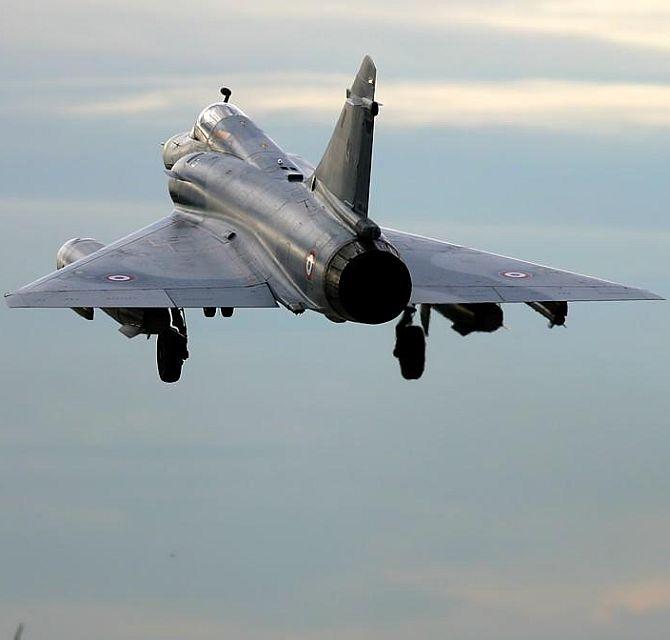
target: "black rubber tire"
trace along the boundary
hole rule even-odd
[[[403,378],[409,380],[419,379],[423,374],[425,367],[425,350],[426,344],[424,331],[420,326],[414,325],[403,327],[398,327],[396,333],[397,337],[394,352],[394,357],[398,358]]]
[[[214,307],[204,307],[203,310],[204,315],[209,318],[214,317],[216,313],[216,308]]]
[[[224,317],[231,317],[233,314],[234,308],[230,307],[224,307],[220,308],[221,315]]]
[[[167,383],[172,383],[177,382],[180,378],[184,360],[185,344],[185,338],[172,329],[158,334],[156,346],[156,357],[158,373],[161,380]]]

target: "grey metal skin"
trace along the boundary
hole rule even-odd
[[[228,101],[230,90],[222,90],[225,99],[203,109],[191,130],[173,136],[163,146],[163,159],[174,209],[170,215],[107,246],[89,238],[76,238],[62,245],[57,257],[57,270],[5,296],[9,307],[71,308],[83,317],[91,320],[97,307],[119,322],[123,335],[158,334],[159,375],[167,382],[177,381],[187,353],[184,308],[202,308],[209,317],[218,306],[225,317],[238,307],[271,308],[281,304],[293,312],[316,311],[335,322],[384,323],[402,314],[396,333],[396,354],[405,378],[414,379],[423,373],[425,342],[432,308],[451,321],[459,334],[496,331],[503,325],[501,303],[525,303],[549,320],[550,326],[565,324],[568,301],[657,300],[661,297],[648,291],[379,226],[367,216],[375,119],[380,109],[375,100],[376,68],[366,55],[353,82],[323,158],[315,168],[300,157],[285,152],[247,116]],[[412,323],[417,304],[423,330]]]
[[[269,181],[264,172],[233,156],[210,152],[197,155],[187,154],[174,164],[170,180],[170,192],[181,210],[214,230],[229,223],[238,235],[250,238],[244,244],[248,252],[250,247],[257,268],[266,279],[277,299],[292,311],[299,312],[309,309],[321,312],[336,320],[358,319],[337,306],[336,296],[328,297],[326,285],[329,265],[339,252],[383,251],[395,253],[391,246],[379,240],[360,240],[356,232],[302,183],[292,183],[279,179]],[[405,299],[396,304],[396,313],[384,320],[393,319],[409,300],[409,288]]]
[[[259,282],[266,282],[274,299],[295,313],[311,310],[322,313],[334,322],[351,321],[375,324],[393,319],[408,305],[411,292],[411,275],[393,246],[382,238],[380,228],[366,216],[371,165],[373,121],[379,110],[373,100],[376,71],[371,60],[366,56],[355,79],[320,168],[316,169],[303,159],[285,152],[233,103],[217,102],[203,109],[191,130],[173,136],[163,146],[163,160],[168,178],[168,189],[175,206],[172,218],[188,222],[239,248],[238,257]],[[121,324],[123,332],[130,337],[139,333],[158,333],[169,316],[152,311],[153,304],[143,308],[105,306],[96,304]],[[92,239],[75,239],[62,246],[57,260],[59,269],[97,251],[103,246]],[[93,318],[93,307],[72,307],[81,317]],[[271,306],[252,303],[248,306]]]
[[[374,67],[367,57],[348,95],[342,118],[350,120],[351,129],[369,139],[366,144],[353,143],[360,151],[360,163],[343,164],[347,140],[336,132],[325,155],[324,168],[330,184],[339,193],[333,194],[319,178],[319,172],[304,160],[286,153],[238,108],[228,103],[215,103],[202,111],[191,132],[178,134],[165,142],[163,158],[169,177],[169,191],[177,209],[218,233],[229,224],[236,234],[246,236],[244,245],[252,254],[256,265],[280,302],[295,313],[310,309],[324,314],[334,321],[351,320],[373,324],[390,320],[398,315],[410,300],[411,278],[394,247],[383,239],[379,227],[367,218],[368,191],[372,145],[372,123],[378,109],[374,100]],[[360,290],[343,299],[343,272],[357,260],[361,262],[356,285]],[[354,167],[349,174],[336,173],[334,166]],[[374,276],[382,274],[393,281],[386,287]],[[351,197],[356,206],[352,206],[342,195]],[[369,257],[364,269],[362,262]]]
[[[131,338],[143,333],[150,335],[159,333],[163,329],[171,324],[170,315],[166,309],[152,308],[136,308],[108,307],[102,309],[105,313],[120,324],[120,331],[127,337]],[[91,238],[74,238],[63,244],[57,253],[56,262],[57,269],[61,269],[81,259],[93,254],[104,247],[103,243]],[[72,307],[73,311],[85,319],[94,320],[94,307]]]

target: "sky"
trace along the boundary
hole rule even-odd
[[[87,322],[67,310],[11,310],[1,306],[0,446],[0,638],[11,637],[19,622],[27,624],[23,640],[397,640],[401,638],[471,640],[662,640],[670,633],[670,559],[668,339],[670,312],[666,302],[571,304],[567,328],[547,329],[545,320],[525,306],[506,305],[504,331],[461,338],[439,317],[432,323],[426,374],[420,382],[402,381],[393,354],[393,326],[335,325],[311,313],[296,317],[284,310],[241,310],[228,320],[188,312],[191,356],[177,385],[163,385],[156,379],[153,341],[123,338],[106,316]],[[3,4],[0,37],[2,291],[11,290],[53,270],[57,248],[72,236],[91,236],[107,243],[169,213],[171,205],[160,158],[160,142],[191,127],[199,110],[229,85],[234,101],[285,149],[318,162],[360,59],[370,53],[378,67],[377,97],[383,104],[376,131],[370,217],[381,224],[670,294],[668,263],[670,243],[670,7],[659,0],[596,0],[401,2],[152,1],[29,1]]]

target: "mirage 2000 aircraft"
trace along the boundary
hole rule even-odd
[[[67,307],[91,320],[97,307],[117,321],[124,336],[157,335],[157,365],[160,378],[166,382],[177,382],[188,354],[184,308],[201,308],[209,318],[218,309],[227,318],[235,308],[283,306],[297,315],[307,310],[319,312],[334,322],[385,323],[397,318],[395,351],[404,378],[418,379],[424,371],[426,337],[432,309],[451,321],[453,329],[463,336],[475,331],[492,332],[504,325],[501,303],[525,303],[548,319],[550,326],[565,324],[568,301],[661,299],[650,292],[378,226],[367,214],[374,124],[380,106],[375,100],[376,70],[371,58],[365,57],[350,89],[324,156],[315,168],[300,157],[285,152],[240,109],[229,102],[231,90],[222,88],[223,100],[204,108],[190,131],[175,135],[164,144],[163,155],[174,210],[169,216],[107,246],[90,238],[75,238],[65,243],[56,254],[56,271],[6,296],[9,307]],[[418,304],[420,325],[412,323]]]

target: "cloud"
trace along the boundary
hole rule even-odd
[[[604,130],[617,129],[626,125],[667,127],[670,123],[670,86],[556,81],[552,80],[520,80],[513,82],[486,82],[413,84],[395,84],[388,87],[390,120],[405,125],[443,125],[466,126],[498,125],[523,126],[569,129],[586,126]]]
[[[254,617],[251,610],[228,603],[223,604],[215,598],[193,601],[185,599],[178,606],[158,599],[132,603],[121,601],[34,599],[26,601],[4,601],[0,607],[0,617],[15,627],[19,621],[24,621],[31,636],[73,640],[90,638],[93,630],[98,640],[180,640],[186,637],[196,640],[207,640],[226,637],[254,640],[399,640],[412,633],[418,637],[532,637],[536,629],[544,629],[552,637],[583,635],[590,632],[593,637],[622,637],[618,618],[625,615],[639,617],[670,610],[670,582],[666,579],[651,579],[617,585],[602,585],[587,579],[547,581],[521,572],[517,569],[493,571],[482,568],[443,570],[438,569],[389,571],[378,588],[385,590],[401,590],[408,598],[413,591],[427,593],[436,598],[433,609],[389,627],[383,623],[345,623],[338,625],[316,623],[270,624]]]
[[[650,578],[621,583],[609,583],[593,576],[582,575],[571,580],[565,579],[547,580],[545,576],[538,577],[519,569],[494,571],[482,567],[446,570],[437,568],[390,571],[386,574],[387,583],[407,589],[414,588],[433,595],[451,607],[452,617],[460,610],[469,610],[472,618],[497,615],[507,620],[515,619],[530,623],[550,625],[555,629],[565,620],[596,629],[617,624],[622,616],[642,617],[654,614],[670,612],[670,580],[666,578]]]
[[[550,583],[503,570],[494,571],[483,568],[457,570],[428,569],[390,572],[386,576],[390,584],[421,590],[440,598],[454,609],[470,611],[474,616],[498,613],[524,620],[537,622],[558,621],[567,614],[572,617],[583,616],[587,610],[588,595],[591,591],[590,585],[579,585],[562,582]]]
[[[395,6],[387,4],[366,3],[353,8],[347,3],[331,3],[316,11],[312,3],[293,3],[294,7],[304,17],[328,14],[333,17],[345,18],[354,14],[358,19],[430,30],[452,30],[459,27],[480,28],[503,31],[597,40],[622,46],[670,51],[670,12],[667,3],[656,0],[643,0],[634,4],[621,0],[570,0],[482,3],[462,2],[441,3],[430,0],[409,5]],[[271,9],[257,5],[253,11],[258,17]]]
[[[665,611],[670,611],[670,579],[657,579],[612,586],[605,589],[602,594],[595,612],[595,618],[600,621],[611,623],[618,617],[622,615],[642,616]]]
[[[442,15],[442,23],[487,27],[498,30],[564,37],[573,37],[607,42],[622,46],[657,50],[666,52],[670,51],[670,14],[667,3],[655,1],[633,3],[614,0],[565,0],[552,2],[517,3],[513,5],[488,7],[482,10],[462,9],[446,10]]]
[[[309,0],[295,0],[289,4],[265,0],[242,4],[227,1],[203,0],[197,12],[185,13],[180,5],[171,6],[156,0],[133,2],[122,0],[113,4],[80,0],[63,0],[39,7],[39,20],[32,6],[16,7],[6,15],[1,33],[5,44],[27,49],[50,48],[67,51],[101,51],[153,55],[157,47],[179,39],[194,28],[199,27],[198,41],[214,44],[225,26],[235,22],[252,25],[256,33],[255,46],[264,46],[266,36],[286,28],[287,24],[299,26],[310,46],[320,46],[318,25],[325,21],[342,29],[352,23],[396,27],[417,32],[445,33],[464,29],[582,39],[662,52],[670,52],[670,14],[667,3],[659,0],[643,0],[633,3],[622,0],[538,0],[488,2],[419,0],[411,4],[369,0],[354,5],[348,2],[315,3]],[[243,29],[225,31],[227,45],[246,46],[249,40]],[[191,43],[190,49],[199,48],[199,43]]]
[[[611,133],[624,133],[630,128],[670,128],[670,85],[622,83],[584,82],[544,79],[524,79],[513,81],[388,81],[379,83],[378,96],[382,104],[383,126],[407,128],[429,126],[462,127],[508,126]],[[234,100],[255,118],[271,116],[297,118],[326,125],[333,123],[343,101],[343,92],[351,79],[339,74],[286,74],[269,76],[265,74],[246,75],[229,78],[235,89]],[[193,118],[201,107],[216,99],[216,78],[207,77],[168,78],[159,86],[152,86],[149,78],[144,84],[145,88],[127,87],[101,98],[54,104],[55,111],[61,115],[94,118],[124,116],[137,119],[163,117],[174,122],[176,116]],[[13,107],[22,110],[31,109],[27,102]],[[184,128],[190,127],[190,122],[184,122]]]

